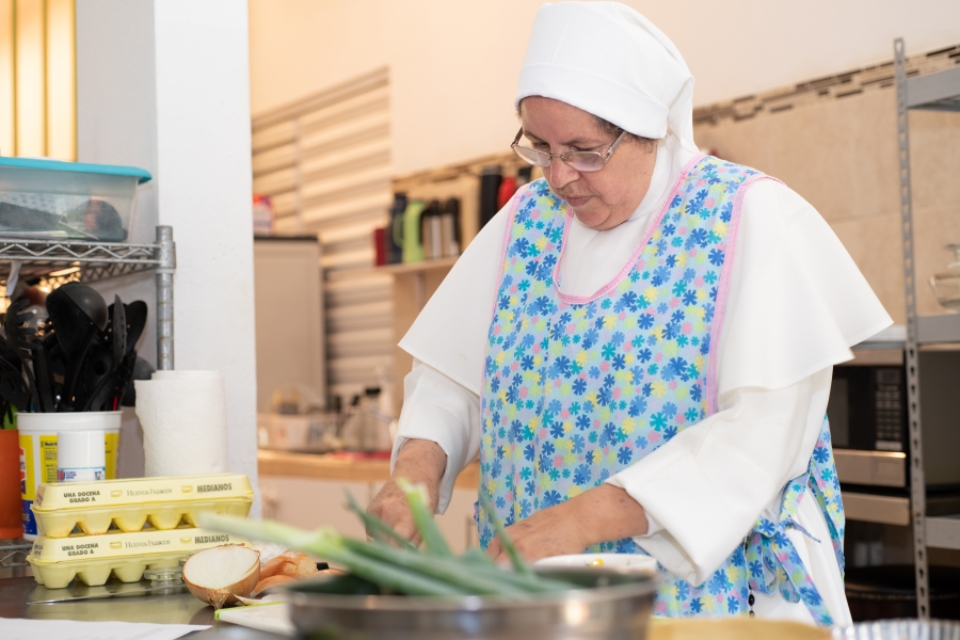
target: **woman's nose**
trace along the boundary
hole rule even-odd
[[[550,182],[553,187],[559,189],[572,182],[578,179],[580,175],[575,169],[559,158],[554,157],[548,170],[550,173]]]

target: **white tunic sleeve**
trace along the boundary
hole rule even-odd
[[[391,462],[391,473],[398,453],[407,440],[420,439],[436,442],[447,455],[447,462],[439,489],[438,513],[444,513],[450,501],[456,478],[462,469],[479,455],[481,429],[480,400],[478,395],[437,370],[415,359],[413,369],[404,379],[404,400]]]

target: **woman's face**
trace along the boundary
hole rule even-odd
[[[598,230],[610,229],[626,221],[639,205],[648,190],[656,159],[656,146],[629,136],[617,148],[599,172],[579,172],[558,158],[554,158],[550,166],[544,169],[544,175],[551,189],[571,206],[578,220],[586,226]],[[617,137],[602,130],[594,115],[558,100],[532,96],[521,100],[520,115],[524,134],[534,148],[556,154],[568,151],[596,151],[604,155]]]

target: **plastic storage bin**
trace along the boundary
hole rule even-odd
[[[0,157],[0,237],[16,237],[50,239],[78,239],[102,242],[123,242],[127,239],[132,220],[137,186],[151,179],[150,172],[134,167],[62,162],[53,160]]]

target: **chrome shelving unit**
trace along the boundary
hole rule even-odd
[[[904,281],[907,327],[905,349],[908,401],[908,423],[910,442],[910,516],[913,527],[918,617],[924,619],[930,617],[930,603],[928,583],[928,547],[960,549],[960,516],[927,518],[926,513],[926,492],[922,443],[919,346],[929,343],[960,343],[960,314],[921,317],[917,315],[914,248],[914,227],[911,186],[909,125],[910,109],[960,112],[960,66],[922,76],[908,77],[904,41],[899,37],[894,43],[900,185],[900,198]]]
[[[119,276],[154,270],[156,279],[157,367],[162,370],[174,369],[173,298],[173,277],[176,267],[176,257],[172,226],[157,226],[156,231],[156,243],[150,244],[107,243],[66,240],[50,240],[0,237],[0,283],[7,284],[11,279],[40,278],[52,284],[60,284],[71,279],[89,283]],[[0,568],[24,567],[32,544],[22,541],[0,541]]]

